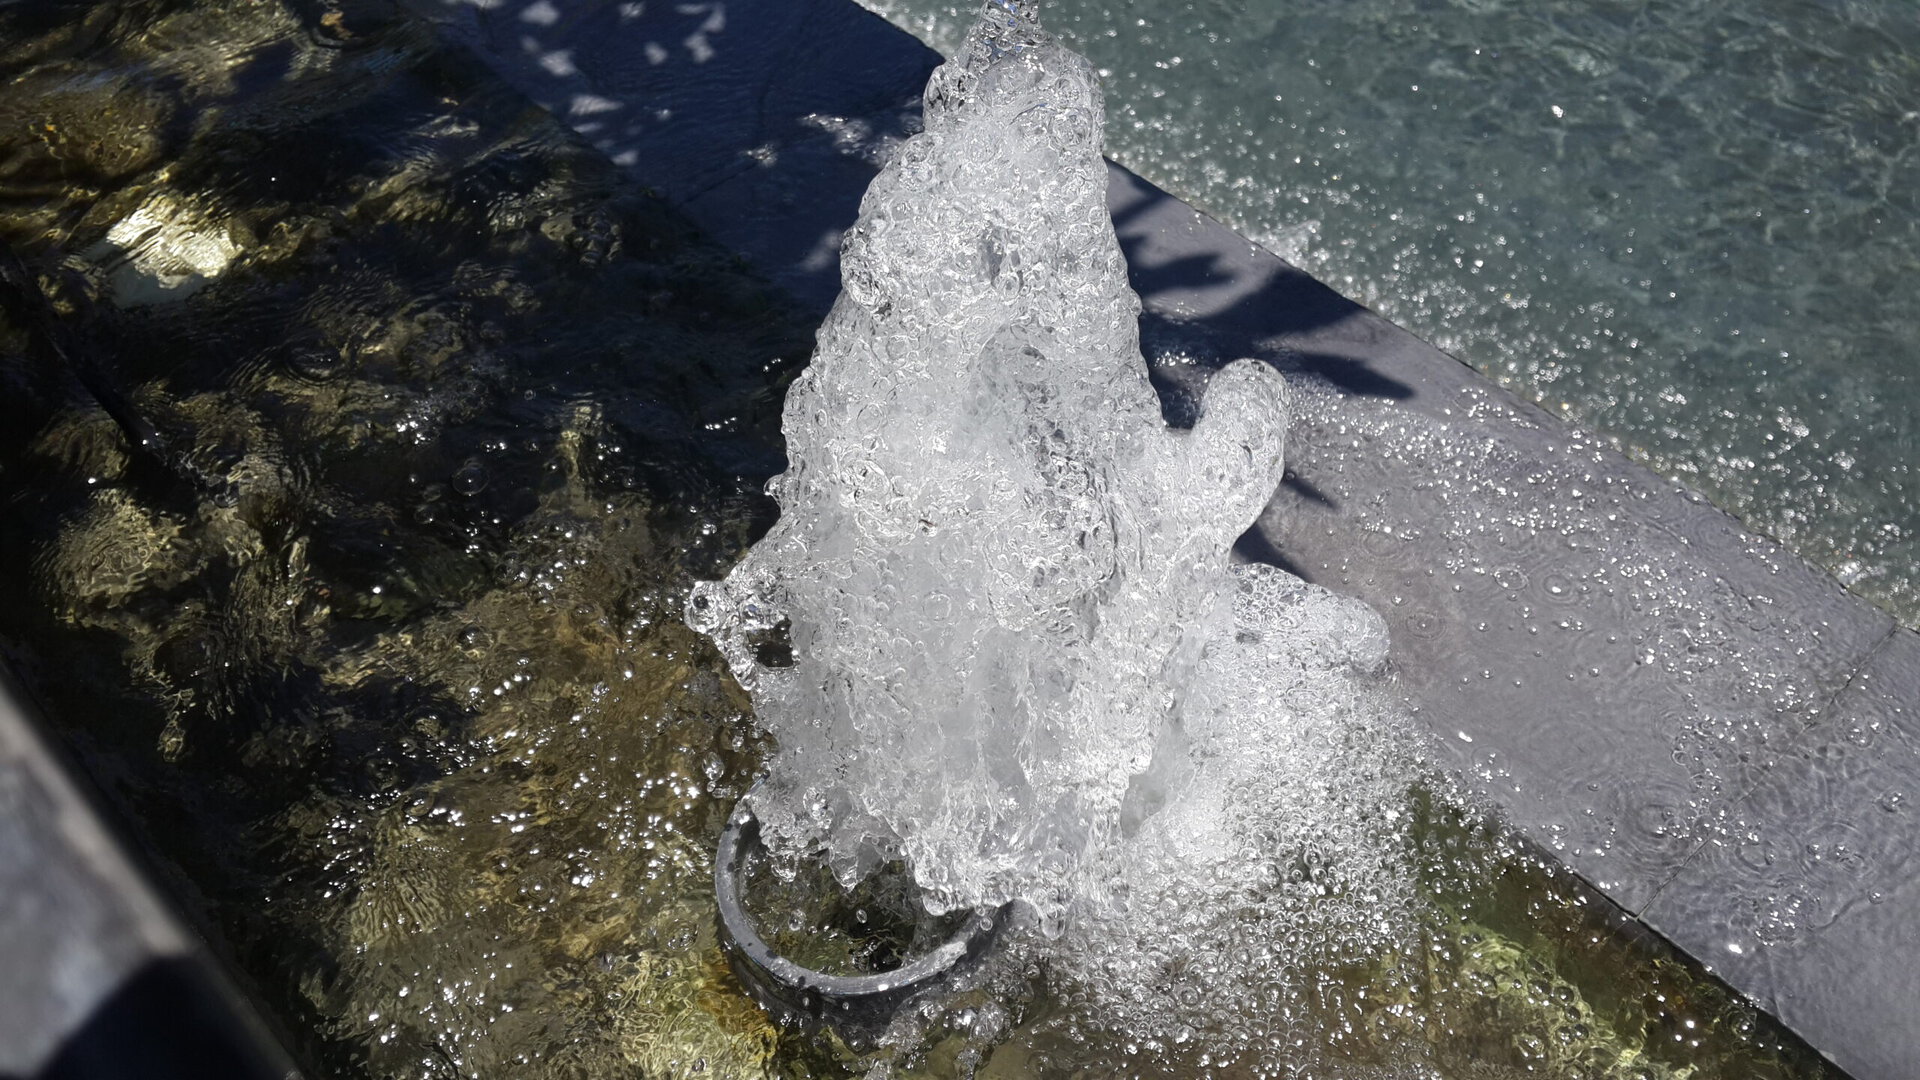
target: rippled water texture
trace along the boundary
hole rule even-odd
[[[1052,0],[1048,24],[1101,67],[1109,100],[1108,153],[1518,391],[1612,436],[1659,471],[1681,479],[1914,625],[1920,624],[1920,293],[1920,23],[1908,0],[1779,0],[1742,4],[1608,0],[1196,0],[1173,4]],[[942,49],[951,49],[973,5],[956,0],[864,0]]]
[[[782,393],[810,350],[812,326],[625,174],[388,4],[128,1],[0,7],[0,642],[204,933],[320,1077],[364,1078],[906,1076],[1257,1075],[1255,1054],[1324,1076],[1822,1077],[1832,1073],[1771,1022],[1497,828],[1410,796],[1408,851],[1431,909],[1382,948],[1283,987],[1283,1009],[1217,1021],[1247,1054],[1226,1064],[1193,1040],[1141,1041],[1012,942],[1001,965],[909,1021],[893,1045],[859,1053],[829,1037],[774,1029],[735,983],[714,940],[710,853],[722,819],[765,755],[725,663],[679,619],[693,579],[718,577],[772,517],[760,485],[785,465],[775,424]],[[1311,852],[1272,852],[1258,888],[1312,897],[1330,879]],[[1297,929],[1255,925],[1248,947],[1298,953]],[[885,954],[855,911],[843,952]]]
[[[705,1059],[719,1075],[751,1075],[768,1062],[778,1035],[730,983],[713,941],[709,853],[720,819],[759,760],[742,698],[678,617],[690,577],[717,573],[773,509],[756,489],[782,463],[776,423],[782,384],[804,362],[811,332],[780,300],[594,151],[389,6],[128,3],[0,10],[0,300],[0,468],[8,498],[0,532],[5,637],[76,748],[320,1077],[666,1075],[670,1062]]]

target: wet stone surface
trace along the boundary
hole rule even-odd
[[[1782,753],[1776,767],[1730,810],[1727,834],[1705,845],[1646,910],[1646,919],[1798,1028],[1835,1032],[1831,1053],[1842,1066],[1860,1076],[1897,1076],[1912,1065],[1906,1050],[1886,1032],[1920,1030],[1920,905],[1912,817],[1920,784],[1920,638],[1903,630],[1889,637],[1831,706]]]
[[[1729,803],[1764,773],[1893,625],[1892,620],[1686,491],[1635,466],[1603,440],[1574,430],[1481,381],[1463,367],[1127,174],[1117,173],[1109,198],[1145,301],[1147,345],[1162,355],[1156,374],[1176,409],[1199,394],[1210,371],[1235,355],[1263,355],[1297,380],[1288,472],[1242,554],[1279,563],[1317,583],[1364,597],[1388,620],[1401,688],[1464,770],[1505,806],[1517,823],[1631,910],[1639,910],[1702,840],[1723,831]]]
[[[1880,708],[1871,722],[1840,719],[1866,685],[1901,687],[1920,677],[1920,663],[1890,617],[1695,496],[1474,377],[1461,365],[1331,294],[1178,203],[1155,208],[1138,180],[1119,178],[1112,204],[1138,280],[1185,266],[1178,287],[1144,293],[1164,357],[1158,376],[1176,404],[1197,394],[1210,367],[1239,354],[1265,355],[1298,380],[1289,474],[1241,552],[1367,599],[1388,619],[1401,689],[1471,781],[1501,804],[1523,832],[1759,1001],[1775,1001],[1789,1025],[1863,1077],[1899,1077],[1910,1058],[1911,939],[1896,916],[1859,918],[1846,935],[1775,942],[1736,964],[1723,949],[1729,928],[1763,919],[1799,924],[1775,911],[1786,885],[1722,869],[1723,852],[1756,832],[1780,843],[1804,830],[1836,832],[1851,867],[1863,848],[1911,847],[1912,825],[1808,777],[1824,732],[1853,730],[1903,746],[1920,730],[1910,712]],[[1831,855],[1818,861],[1820,880],[1846,875]],[[1857,966],[1877,946],[1877,964]]]
[[[1444,739],[1460,765],[1494,793],[1515,819],[1630,910],[1640,910],[1700,841],[1723,835],[1731,803],[1766,774],[1892,623],[1675,489],[1634,468],[1605,445],[1540,427],[1493,396],[1441,405],[1441,416],[1336,399],[1312,422],[1293,476],[1323,498],[1286,497],[1270,511],[1260,536],[1315,579],[1350,587],[1385,603],[1405,692]],[[1439,460],[1450,466],[1446,476],[1412,476],[1392,462]]]
[[[643,7],[605,0],[567,5],[565,14],[539,4],[445,4],[414,0],[414,8],[614,161],[682,207],[719,243],[750,256],[762,273],[822,314],[840,290],[838,256],[841,232],[853,223],[862,194],[888,152],[919,126],[920,93],[941,57],[854,4],[835,0],[724,5],[701,3]]]

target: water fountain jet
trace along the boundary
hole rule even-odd
[[[820,332],[814,362],[790,389],[783,417],[791,467],[769,485],[783,516],[724,580],[695,587],[687,621],[718,643],[775,743],[764,780],[744,800],[722,845],[716,877],[724,910],[737,910],[737,859],[750,821],[777,861],[823,857],[844,888],[896,858],[910,867],[930,911],[991,912],[1026,904],[1043,933],[1097,951],[1131,935],[1178,943],[1142,921],[1161,917],[1141,901],[1189,870],[1232,911],[1270,853],[1249,847],[1242,832],[1259,813],[1324,813],[1345,873],[1370,877],[1368,904],[1348,921],[1369,926],[1403,893],[1388,853],[1400,826],[1277,790],[1264,774],[1278,769],[1336,775],[1387,751],[1366,746],[1331,761],[1294,741],[1320,738],[1385,661],[1385,630],[1374,612],[1269,567],[1231,567],[1230,548],[1281,480],[1289,391],[1277,371],[1255,360],[1233,362],[1212,376],[1192,429],[1167,427],[1139,347],[1139,310],[1105,204],[1102,100],[1090,65],[1037,27],[1030,5],[989,3],[963,49],[929,80],[924,130],[904,143],[871,186],[842,250],[843,291]],[[822,1012],[819,976],[766,951],[745,922],[723,918],[723,930],[780,1000]],[[1385,766],[1343,784],[1344,797],[1391,801],[1405,790]]]

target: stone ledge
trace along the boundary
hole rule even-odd
[[[290,1063],[129,859],[59,756],[41,736],[18,685],[0,665],[0,972],[0,1076],[51,1080],[131,1076],[178,1080],[216,1076],[247,1080],[275,1080],[296,1075]]]

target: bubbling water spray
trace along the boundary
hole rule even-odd
[[[843,250],[844,291],[822,330],[814,363],[790,390],[784,418],[791,468],[773,486],[783,518],[725,581],[695,593],[694,624],[719,641],[779,747],[759,817],[772,838],[825,841],[834,865],[850,876],[897,847],[941,904],[1038,901],[1114,829],[1128,785],[1150,762],[1219,605],[1228,548],[1278,482],[1286,394],[1279,375],[1251,361],[1222,373],[1193,432],[1165,428],[1139,352],[1138,309],[1105,207],[1100,102],[1088,64],[1041,33],[1025,15],[997,9],[927,89],[926,130],[908,141],[872,185]],[[785,620],[793,665],[769,665],[756,645]]]
[[[1387,650],[1384,625],[1371,610],[1268,567],[1230,567],[1229,550],[1280,482],[1289,393],[1277,371],[1241,360],[1214,375],[1191,430],[1166,427],[1140,352],[1136,298],[1106,208],[1102,100],[1090,65],[1040,30],[1025,5],[990,3],[959,54],[934,73],[925,95],[925,130],[906,141],[872,184],[843,247],[843,292],[821,330],[815,360],[789,391],[783,418],[791,467],[770,485],[783,516],[725,580],[696,587],[688,621],[719,644],[777,746],[752,806],[770,847],[791,857],[821,853],[847,883],[889,858],[905,858],[934,910],[1029,903],[1088,970],[1115,971],[1124,946],[1126,975],[1089,977],[1125,990],[1175,962],[1168,949],[1227,962],[1230,935],[1206,937],[1199,923],[1351,898],[1345,919],[1373,934],[1386,908],[1410,894],[1395,866],[1393,740],[1353,734]],[[1168,912],[1183,909],[1191,934],[1169,934]]]

